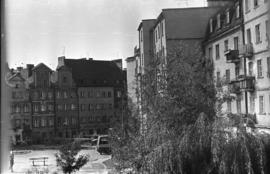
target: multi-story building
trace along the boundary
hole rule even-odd
[[[239,1],[235,1],[234,3],[229,3],[212,16],[210,17],[205,38],[204,45],[206,57],[212,60],[214,65],[214,76],[216,80],[216,86],[219,88],[223,88],[224,93],[229,90],[235,94],[236,100],[229,100],[223,104],[222,109],[223,113],[229,112],[238,113],[245,113],[245,101],[241,92],[230,88],[229,84],[232,82],[242,74],[243,76],[244,72],[243,60],[239,56],[239,49],[243,44],[243,35],[242,26],[243,20],[242,9],[241,5]]]
[[[40,63],[32,69],[32,75],[29,79],[29,83],[30,97],[32,107],[32,134],[33,140],[37,143],[46,142],[53,138],[55,134],[55,108],[54,95],[55,97],[54,90],[54,85],[51,81],[51,76],[52,70],[44,64]]]
[[[269,46],[268,36],[267,32],[269,29],[268,17],[269,7],[268,1],[256,0],[235,0],[225,6],[217,13],[209,19],[209,23],[204,45],[207,56],[212,59],[215,67],[214,75],[218,83],[223,76],[228,85],[231,95],[235,96],[235,100],[229,101],[223,104],[222,111],[229,113],[237,113],[247,115],[255,115],[254,119],[258,126],[269,127],[270,125],[270,119],[269,115],[270,109],[270,93],[269,89],[270,85],[269,74],[270,69]]]
[[[72,78],[72,73],[71,69],[66,66],[62,66],[57,69],[57,78],[55,88],[55,112],[56,127],[57,137],[61,137],[70,138],[76,137],[79,133],[79,120],[78,99],[77,90],[74,82]]]
[[[243,51],[246,56],[246,63],[247,75],[255,77],[255,88],[254,92],[248,94],[248,107],[250,113],[255,113],[258,126],[270,127],[270,63],[269,38],[267,31],[269,32],[269,0],[243,0],[244,32],[244,42],[245,46]]]
[[[111,122],[115,120],[122,121],[124,116],[123,110],[123,106],[125,102],[124,95],[126,92],[125,86],[126,82],[124,72],[119,68],[115,62],[111,61],[99,61],[91,59],[66,59],[63,57],[58,58],[58,68],[61,68],[61,66],[65,66],[70,69],[72,76],[72,80],[76,86],[78,99],[78,115],[79,131],[82,136],[96,134],[106,134],[111,126]]]
[[[11,127],[13,131],[12,138],[13,143],[16,144],[24,141],[28,138],[30,138],[25,135],[26,132],[32,128],[32,126],[31,121],[32,123],[31,114],[31,104],[29,98],[29,88],[28,90],[25,84],[25,80],[20,73],[21,72],[15,72],[17,73],[11,75],[7,80],[8,85],[9,89],[8,89],[11,94],[10,107],[11,105],[10,116],[9,114],[11,121]]]

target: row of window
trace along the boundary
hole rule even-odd
[[[57,121],[58,126],[63,126],[76,125],[77,123],[77,118],[75,117],[59,117],[58,116]]]
[[[264,95],[259,95],[259,114],[265,115],[266,114],[266,110],[265,110],[267,107],[265,103],[265,99]],[[255,112],[255,98],[254,96],[250,96],[250,108],[249,106],[250,110],[250,111],[248,112],[253,113]],[[236,101],[236,105],[237,113],[241,113],[242,112],[241,105],[241,99],[237,99]],[[232,111],[231,107],[232,109],[231,101],[227,101],[227,112],[232,112]],[[268,108],[270,108],[270,94],[269,97],[269,104]]]
[[[245,0],[245,11],[247,14],[250,10],[251,6],[251,2],[253,1],[253,3],[252,3],[254,8],[258,8],[260,4],[260,0],[249,0]],[[268,1],[269,0],[264,0],[264,3]]]
[[[260,60],[257,60],[257,78],[263,78],[264,76],[263,72],[264,72],[262,64],[262,59],[258,59]],[[254,76],[254,67],[253,62],[249,62],[248,65],[248,75],[250,76]],[[227,69],[225,72],[225,76],[226,82],[230,82],[231,78],[231,74],[230,69]],[[267,72],[267,77],[270,78],[270,57],[268,57],[267,60],[267,67],[266,67],[267,69],[266,74]],[[235,77],[238,77],[240,73],[239,66],[235,66]],[[219,70],[216,74],[217,79],[217,83],[219,84],[221,80],[221,76]]]
[[[14,113],[24,113],[22,112],[26,113],[30,112],[30,105],[29,104],[21,103],[16,103],[18,104],[13,104],[11,107],[11,112]]]
[[[261,28],[261,23],[256,25],[255,26],[255,43],[258,44],[262,43],[262,39],[261,30],[262,26]],[[249,27],[246,31],[247,44],[248,43],[252,43],[252,37],[251,30]],[[265,39],[268,43],[269,35],[268,37],[267,31],[269,31],[269,23],[267,19],[264,24],[265,26],[265,38],[267,39]]]
[[[233,48],[231,49],[235,50],[238,50],[239,48],[239,39],[238,37],[234,37],[233,40]],[[215,59],[218,60],[220,59],[220,46],[221,45],[217,44],[215,46]],[[229,48],[229,41],[231,40],[227,39],[224,42],[224,52],[228,51],[230,49],[232,48]],[[208,50],[209,58],[212,59],[213,57],[213,52],[212,47],[207,48],[210,50]]]
[[[12,99],[28,99],[29,97],[29,93],[25,91],[13,91],[12,94]]]
[[[225,20],[226,24],[228,24],[232,21],[231,20],[232,13],[230,9],[227,9],[225,15]],[[221,23],[222,23],[221,19],[222,17],[221,15],[223,14],[218,14],[216,18],[216,28],[219,29],[221,28]],[[235,16],[236,18],[240,18],[240,8],[239,4],[237,4],[235,10]],[[214,30],[214,22],[212,21],[214,21],[211,17],[210,21],[209,26],[210,24],[210,32],[213,32]]]
[[[87,91],[89,92],[85,91],[80,91],[80,97],[96,98],[111,98],[112,96],[112,92],[110,91]]]
[[[71,110],[72,111],[77,110],[77,104],[57,104],[57,110],[60,111],[70,111]]]
[[[81,117],[80,120],[81,123],[86,123],[97,122],[101,122],[105,123],[106,122],[110,122],[110,117],[105,115],[103,116],[91,115],[87,117]]]
[[[89,105],[85,104],[82,104],[80,105],[80,109],[81,111],[85,111],[89,110],[87,111],[101,110],[112,109],[113,107],[114,106],[110,103],[100,103],[96,104],[87,104]]]
[[[157,26],[155,32],[154,31],[155,36],[154,39],[155,37],[155,42],[157,42],[159,38],[160,39],[164,34],[164,25],[165,23],[161,21]]]
[[[49,91],[35,91],[33,94],[33,99],[53,99],[53,92],[51,91],[47,92]]]
[[[54,107],[53,103],[34,103],[33,106],[33,111],[36,112],[41,112],[39,111],[43,112],[50,111],[50,112],[54,111]]]
[[[54,125],[54,119],[52,118],[34,118],[33,121],[33,126],[34,128],[45,127],[53,127]]]
[[[76,93],[75,92],[61,91],[57,91],[56,96],[57,99],[64,98],[64,99],[71,98],[76,98]]]
[[[29,119],[15,119],[14,121],[16,129],[17,128],[23,128],[24,125],[30,125],[30,123]]]

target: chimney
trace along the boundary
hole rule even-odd
[[[210,7],[220,7],[225,6],[229,4],[233,4],[236,0],[207,0],[207,6]]]
[[[62,67],[60,66],[64,66],[64,64],[65,56],[60,56],[62,57],[58,57],[58,64],[57,68]]]
[[[32,74],[32,70],[34,67],[34,65],[32,64],[27,64],[27,68],[28,76],[29,78]]]

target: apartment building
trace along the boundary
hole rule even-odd
[[[235,1],[234,3],[229,3],[218,11],[217,13],[210,17],[205,38],[204,45],[206,57],[212,60],[214,65],[214,75],[216,82],[217,88],[223,88],[223,93],[231,92],[236,99],[237,100],[229,100],[223,104],[222,109],[222,113],[245,113],[245,101],[244,94],[240,90],[236,90],[230,86],[231,82],[234,82],[240,75],[244,75],[244,59],[240,58],[239,53],[239,49],[243,44],[243,35],[242,24],[243,22],[242,7],[239,1]]]
[[[29,89],[26,87],[25,82],[26,81],[19,72],[15,72],[17,73],[12,74],[7,78],[8,90],[11,95],[11,99],[9,100],[11,108],[10,109],[9,116],[11,120],[12,136],[12,142],[15,144],[22,142],[26,140],[26,136],[22,136],[26,133],[24,132],[32,128],[31,106],[29,94]]]
[[[99,61],[91,59],[67,59],[64,57],[60,57],[58,60],[58,68],[65,66],[71,70],[72,78],[77,90],[78,102],[78,119],[80,136],[83,136],[95,134],[107,134],[109,129],[112,121],[123,121],[124,113],[123,114],[124,105],[126,102],[125,96],[126,90],[126,78],[125,74],[123,70],[119,68],[119,63],[117,64],[113,61]]]
[[[245,33],[244,44],[251,47],[249,56],[246,56],[247,60],[246,63],[247,71],[248,75],[255,77],[255,90],[253,93],[249,93],[248,97],[249,103],[250,112],[256,114],[258,126],[266,127],[270,127],[270,64],[269,39],[269,0],[243,0],[244,32]]]
[[[62,66],[58,68],[57,69],[57,78],[55,86],[55,100],[56,128],[57,136],[61,138],[65,137],[66,138],[72,138],[78,136],[79,132],[79,120],[78,99],[77,90],[74,82],[72,78],[72,74],[71,69],[66,66]]]
[[[30,97],[32,112],[32,133],[33,141],[37,143],[44,143],[50,141],[54,137],[55,133],[55,114],[54,99],[55,95],[54,90],[54,85],[51,80],[51,75],[52,71],[49,67],[42,63],[36,65],[32,70],[32,76],[28,78],[29,82]]]

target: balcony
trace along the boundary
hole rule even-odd
[[[239,51],[237,50],[229,50],[225,52],[226,59],[227,63],[236,63],[240,61],[239,55]]]
[[[246,44],[242,46],[241,47],[239,51],[239,54],[244,57],[248,58],[252,58],[253,54],[253,46],[250,42],[249,44]]]
[[[229,83],[229,88],[231,93],[233,93],[237,94],[243,91],[246,91],[253,92],[255,88],[255,77],[251,76],[248,76],[240,75],[237,79],[233,80]]]

